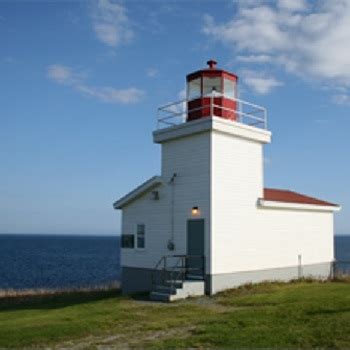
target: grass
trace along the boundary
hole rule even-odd
[[[65,294],[73,292],[89,292],[104,291],[114,289],[120,289],[120,283],[116,281],[109,283],[100,285],[85,287],[76,287],[63,289],[61,288],[57,289],[49,288],[51,289],[44,288],[22,289],[18,290],[12,289],[0,289],[0,298],[13,297],[26,297],[42,295],[59,294]]]
[[[100,346],[108,347],[177,348],[344,348],[350,348],[350,282],[318,282],[304,281],[291,283],[265,283],[257,285],[248,285],[210,297],[194,298],[171,304],[161,304],[146,301],[142,296],[134,297],[121,296],[116,290],[109,291],[79,292],[0,299],[0,348],[21,347],[96,348]]]

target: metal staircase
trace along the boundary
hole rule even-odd
[[[151,300],[168,302],[193,296],[197,296],[204,295],[205,291],[205,285],[204,281],[205,273],[205,260],[204,256],[184,255],[171,255],[167,256],[163,256],[156,265],[152,274],[152,291],[150,295]]]

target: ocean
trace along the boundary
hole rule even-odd
[[[119,244],[119,236],[79,236],[57,235],[12,235],[0,234],[0,289],[55,288],[67,288],[92,287],[109,284],[119,281],[120,277]],[[350,236],[336,236],[335,245],[336,259],[350,261]]]
[[[118,281],[120,277],[119,244],[119,236],[79,236],[57,235],[43,235],[15,234],[8,235],[2,234],[0,238],[0,289],[54,288],[68,288],[93,287],[112,283]]]
[[[345,235],[343,236],[336,236],[335,239],[335,254],[336,260],[350,262],[350,235]]]

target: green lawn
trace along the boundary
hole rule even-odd
[[[0,347],[37,347],[41,346],[60,347],[95,348],[100,345],[122,347],[181,348],[195,347],[208,348],[258,348],[311,348],[350,348],[350,283],[342,282],[299,282],[288,284],[270,283],[248,286],[222,293],[214,297],[195,298],[171,304],[160,304],[146,301],[141,297],[123,297],[114,291],[104,292],[75,293],[52,296],[42,296],[26,298],[0,299]]]

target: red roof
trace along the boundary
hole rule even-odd
[[[264,190],[264,200],[270,201],[285,202],[291,203],[310,204],[314,205],[333,206],[339,206],[336,204],[332,203],[321,200],[301,194],[292,191],[286,190],[266,188]]]

